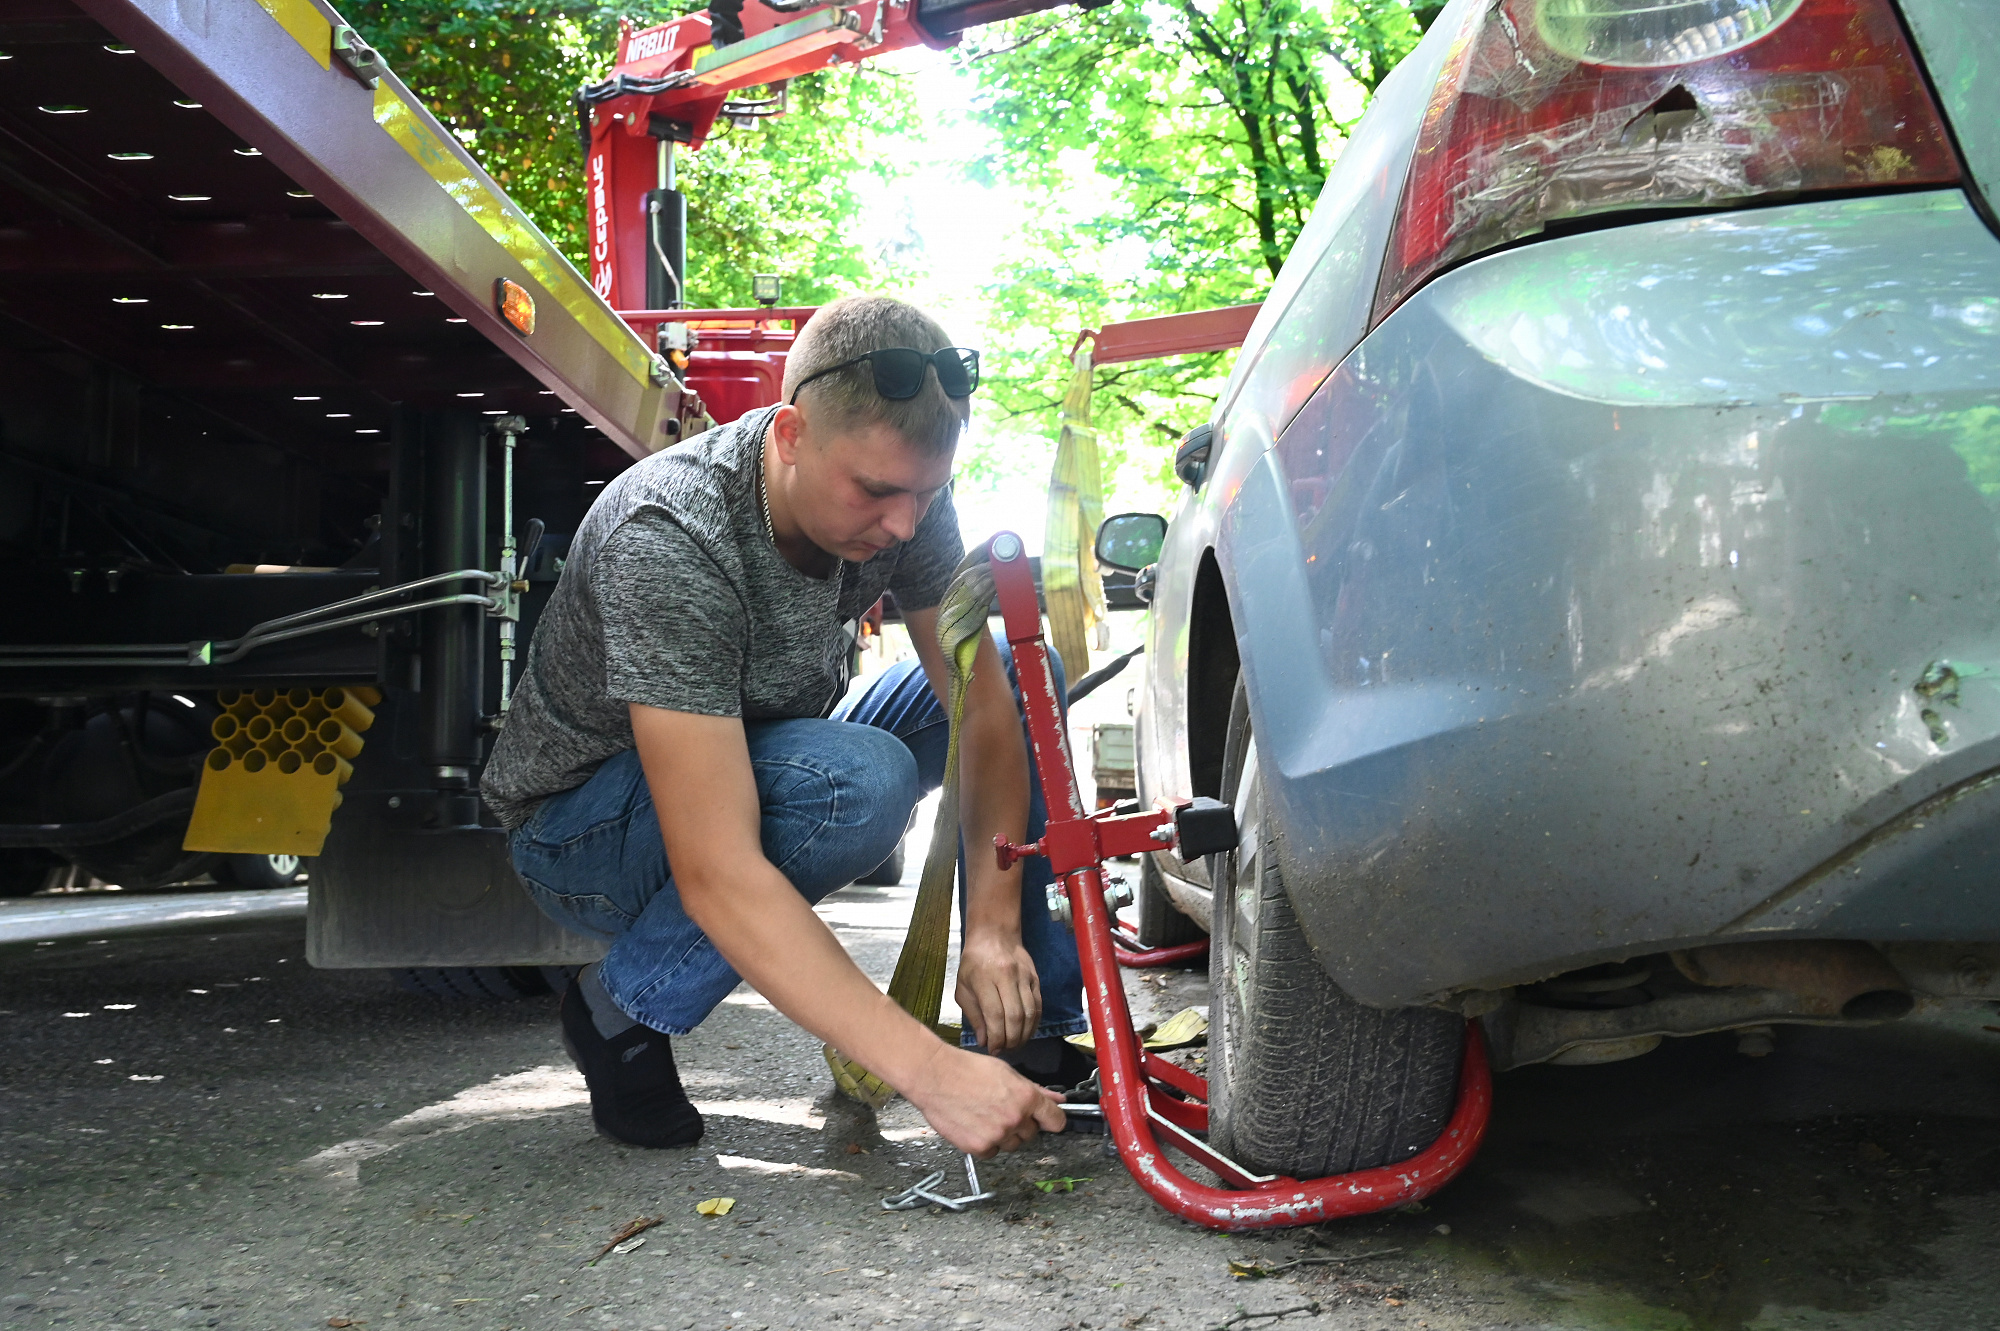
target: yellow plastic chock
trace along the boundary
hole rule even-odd
[[[218,746],[208,754],[183,848],[189,851],[314,856],[320,853],[344,785],[353,773],[351,762],[364,746],[361,736],[373,723],[380,692],[364,687],[221,692],[216,697],[223,711],[210,728]]]

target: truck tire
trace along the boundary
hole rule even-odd
[[[398,986],[408,992],[448,1000],[484,1002],[510,1001],[549,993],[551,987],[542,967],[517,967],[443,968],[402,968],[389,972]]]
[[[1223,1153],[1259,1171],[1307,1179],[1388,1164],[1411,1158],[1433,1142],[1452,1112],[1466,1030],[1456,1014],[1421,1008],[1384,1010],[1363,1005],[1342,992],[1315,958],[1284,887],[1275,853],[1285,834],[1266,798],[1244,686],[1238,677],[1225,742],[1222,797],[1236,808],[1241,834],[1239,849],[1210,859],[1211,881],[1216,884],[1211,971],[1211,1048],[1209,1066],[1212,1141]]]
[[[1139,855],[1139,881],[1136,899],[1138,941],[1145,948],[1156,948],[1172,946],[1197,941],[1206,935],[1201,925],[1178,909],[1167,895],[1161,875],[1151,852]]]
[[[49,871],[60,862],[50,853],[38,849],[0,848],[0,899],[26,897],[39,891],[48,877]]]

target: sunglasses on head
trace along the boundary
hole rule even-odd
[[[800,382],[791,395],[790,402],[795,404],[798,392],[816,380],[866,361],[870,363],[876,392],[887,400],[905,400],[915,397],[922,389],[926,366],[934,368],[940,387],[948,398],[965,399],[976,389],[979,379],[979,352],[970,348],[948,347],[929,354],[908,348],[877,349],[812,374]]]

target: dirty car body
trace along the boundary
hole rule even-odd
[[[1914,996],[1994,997],[2000,926],[2000,251],[1988,199],[2000,183],[2000,106],[1967,53],[2000,47],[2000,12],[1939,1],[1623,7],[1734,13],[1751,35],[1712,59],[1604,52],[1562,26],[1590,3],[1455,2],[1388,82],[1344,154],[1240,358],[1160,558],[1139,736],[1141,797],[1216,793],[1226,706],[1239,669],[1256,727],[1284,882],[1316,958],[1342,990],[1371,1007],[1441,1006],[1486,1017],[1498,1064],[1641,1052],[1659,1037],[1771,1022],[1875,1019],[1901,1011],[1785,991],[1779,964],[1802,941],[1864,944]],[[1702,949],[1753,942],[1786,944],[1725,986],[1701,969]],[[1210,869],[1159,858],[1174,904],[1205,920]],[[1562,976],[1631,981],[1616,1003],[1562,1003]],[[1837,67],[1816,56],[1856,37],[1875,54]]]

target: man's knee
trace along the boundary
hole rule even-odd
[[[865,725],[848,725],[851,765],[845,777],[861,809],[868,811],[867,824],[874,836],[882,840],[881,856],[885,858],[903,834],[915,805],[923,796],[916,759],[904,742],[889,732]]]
[[[766,853],[808,895],[833,889],[875,867],[893,851],[921,794],[916,763],[908,748],[891,733],[864,725],[832,721],[811,723],[809,737],[795,729],[789,752],[765,754],[758,764]]]

